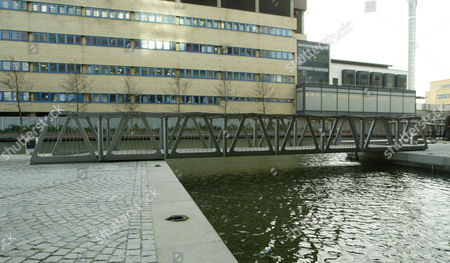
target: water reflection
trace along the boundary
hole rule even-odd
[[[401,168],[367,164],[363,165],[345,160],[345,155],[334,155],[294,156],[251,158],[184,160],[170,161],[171,166],[176,170],[182,182],[239,262],[449,262],[450,210],[450,181],[442,176],[431,176],[424,172]]]

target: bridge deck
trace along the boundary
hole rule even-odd
[[[65,112],[53,120],[49,119],[40,136],[31,161],[35,163],[116,161],[125,160],[153,160],[173,158],[260,155],[277,155],[346,152],[384,152],[388,154],[400,151],[423,150],[428,147],[418,118],[412,117],[399,118],[376,116],[329,116],[307,115],[275,115],[241,114],[225,115],[194,113],[172,114],[160,114],[129,112],[125,113],[83,113]]]

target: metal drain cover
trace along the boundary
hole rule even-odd
[[[188,220],[188,217],[184,215],[175,215],[171,216],[165,219],[168,221],[175,222],[180,222]]]

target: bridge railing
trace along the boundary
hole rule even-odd
[[[419,127],[420,118],[409,117],[401,118],[374,116],[328,116],[306,115],[218,114],[195,113],[163,114],[134,112],[114,113],[86,113],[64,112],[54,120],[48,120],[40,136],[31,160],[32,163],[85,162],[138,160],[149,160],[173,158],[214,157],[264,155],[306,154],[321,153],[385,151],[394,147],[396,151],[423,150],[427,148],[426,141]],[[417,132],[410,133],[414,128]]]

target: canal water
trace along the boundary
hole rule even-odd
[[[278,156],[251,158],[244,157],[234,158],[169,160],[169,163],[187,190],[240,263],[308,262],[450,262],[450,176],[443,174],[433,174],[425,171],[381,164],[362,164],[347,161],[345,153],[327,155]]]

